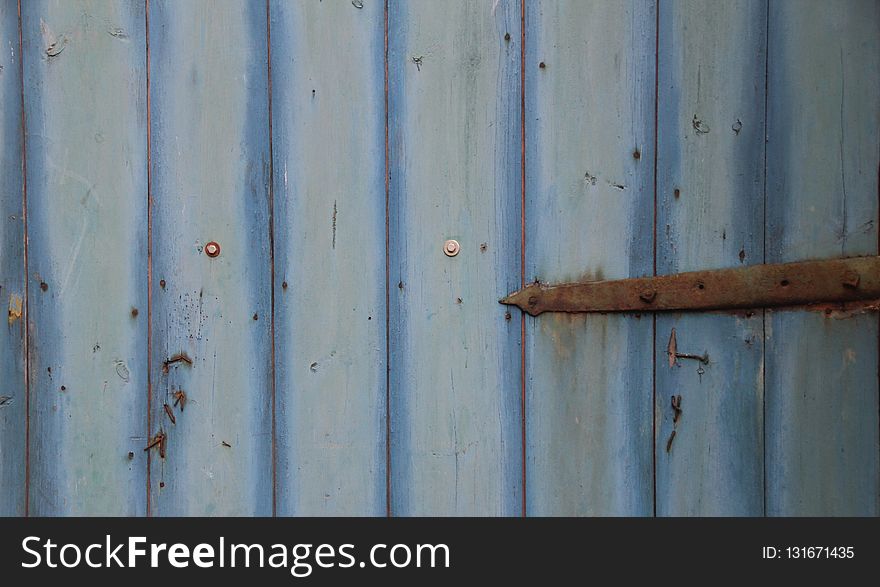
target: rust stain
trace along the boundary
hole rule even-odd
[[[30,392],[31,388],[31,352],[25,352],[25,373],[29,376],[25,378],[25,441],[24,517],[29,517],[30,513],[31,462],[30,454],[31,450]],[[22,189],[22,220],[25,235],[29,235],[28,222],[28,199],[27,132],[24,84],[20,84],[19,94],[20,98],[21,114],[20,118]],[[29,250],[27,237],[25,237],[23,252],[24,280],[24,291],[28,292],[30,287],[29,266]],[[23,54],[22,0],[18,0],[17,5],[18,27],[18,44],[19,54]],[[30,328],[24,328],[24,335],[25,349],[30,349]],[[19,74],[24,80],[24,70],[23,59],[18,59]]]
[[[875,300],[867,300],[845,303],[837,303],[815,304],[797,307],[789,308],[791,310],[798,310],[824,313],[826,317],[838,320],[843,320],[852,318],[859,315],[880,310],[880,299]]]
[[[9,299],[8,318],[9,324],[12,324],[21,318],[23,302],[22,297],[16,294],[11,294]]]
[[[144,5],[145,33],[144,38],[145,60],[146,104],[146,177],[147,189],[146,193],[147,223],[147,318],[146,322],[147,332],[147,366],[152,366],[153,351],[152,340],[153,292],[153,230],[152,181],[152,134],[151,74],[150,29],[150,7],[149,0],[145,0]],[[152,429],[152,395],[153,383],[152,368],[147,368],[146,373],[147,380],[146,391],[146,420],[147,430]],[[151,489],[152,459],[148,452],[147,457],[145,485],[146,499],[146,517],[152,517],[152,493]],[[165,289],[166,283],[163,278],[160,282],[161,289]]]

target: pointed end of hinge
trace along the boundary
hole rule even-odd
[[[517,291],[511,293],[507,296],[499,300],[500,304],[517,306],[523,311],[533,316],[536,316],[541,313],[540,307],[540,285],[533,283]]]

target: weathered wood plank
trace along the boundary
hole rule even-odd
[[[391,2],[389,18],[390,213],[391,473],[391,512],[397,515],[517,515],[522,511],[520,335],[520,320],[510,318],[497,300],[520,283],[521,162],[520,107],[520,2],[458,0],[451,2]],[[442,253],[445,239],[458,239],[462,251],[454,258]]]
[[[0,334],[0,371],[3,375],[3,381],[0,385],[0,516],[22,515],[25,510],[25,442],[26,430],[25,337],[26,320],[25,307],[24,239],[21,110],[21,81],[18,8],[16,0],[1,0],[0,5],[0,103],[4,104],[0,118],[0,299],[7,308],[6,326]]]
[[[269,142],[266,4],[242,0],[173,2],[149,1],[153,286],[151,435],[163,432],[168,436],[165,459],[153,450],[150,473],[151,508],[154,515],[267,515],[272,513],[271,320],[271,292],[269,222]],[[220,256],[210,259],[203,249],[210,240],[220,244]],[[179,389],[187,395],[186,407],[173,405]],[[192,360],[162,365],[180,352]],[[177,424],[171,422],[163,406],[170,405]]]
[[[146,500],[144,439],[146,427],[147,337],[147,190],[145,32],[143,4],[128,2],[39,0],[22,2],[27,135],[30,367],[30,514],[35,515],[144,515]]]
[[[772,262],[871,254],[877,253],[878,191],[878,164],[880,160],[880,4],[869,0],[834,2],[781,0],[770,3],[768,76],[767,215],[767,260]],[[878,443],[878,322],[876,312],[844,318],[799,312],[768,312],[766,342],[766,510],[769,515],[877,515],[880,511],[880,449]]]
[[[279,515],[386,515],[386,394],[385,211],[384,2],[364,2],[360,10],[349,2],[295,3],[273,0],[270,5],[272,71],[276,301],[277,486]]]
[[[653,188],[656,2],[650,1],[607,2],[575,0],[526,2],[526,278],[555,282],[650,275],[652,271]],[[526,348],[526,467],[527,513],[531,515],[649,515],[653,512],[652,476],[652,321],[650,316],[553,315],[527,319]]]
[[[746,0],[717,3],[683,0],[661,3],[659,16],[657,214],[657,273],[662,274],[754,264],[763,262],[766,27],[767,1]],[[764,506],[763,455],[763,315],[762,311],[730,315],[717,314],[657,315],[655,348],[656,372],[655,418],[656,508],[657,515],[762,515]],[[708,364],[689,359],[669,360],[668,348],[674,330],[678,352],[709,356]],[[681,397],[679,416],[672,406],[671,397]]]

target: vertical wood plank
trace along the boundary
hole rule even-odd
[[[267,515],[272,513],[271,320],[267,27],[265,4],[242,0],[173,2],[149,1],[153,269],[151,434],[167,434],[165,459],[153,450],[150,474],[151,507],[154,515]],[[220,256],[210,259],[203,248],[212,240],[220,244]],[[184,391],[187,404],[174,406],[176,391]],[[183,353],[191,361],[166,362]],[[175,424],[165,412],[166,403],[175,415]]]
[[[839,3],[782,0],[770,2],[768,94],[767,198],[767,261],[772,262],[877,254],[878,174],[880,139],[880,4],[869,0],[855,0]],[[768,310],[766,340],[767,514],[774,515],[877,515],[880,511],[880,451],[878,447],[878,322],[876,312],[853,315]]]
[[[653,190],[656,2],[648,1],[615,2],[571,0],[527,2],[526,24],[526,205],[527,279],[554,282],[650,275],[653,267]],[[527,513],[531,515],[650,515],[652,511],[652,321],[650,316],[553,315],[527,319],[526,360]]]
[[[521,435],[520,325],[497,300],[519,285],[521,201],[520,46],[521,5],[516,1],[457,0],[450,2],[390,2],[389,49],[391,324],[391,510],[394,515],[517,515],[522,508]],[[442,253],[445,239],[458,239],[462,251],[451,259]]]
[[[273,115],[274,198],[276,297],[276,374],[278,449],[278,514],[283,515],[386,515],[386,392],[385,213],[384,2],[371,1],[358,8],[349,2],[297,3],[272,1],[270,5]]]
[[[0,5],[0,101],[4,105],[0,117],[0,216],[0,299],[7,308],[6,323],[0,334],[0,370],[3,374],[3,381],[0,385],[0,516],[13,516],[25,514],[25,440],[26,430],[25,339],[26,318],[25,309],[24,237],[23,201],[21,81],[18,8],[16,0],[1,0]]]
[[[657,273],[661,274],[763,263],[766,2],[749,0],[721,3],[678,0],[660,3],[659,25]],[[656,509],[657,515],[763,515],[764,500],[763,463],[763,313],[759,311],[737,314],[666,314],[657,316],[655,421]],[[688,359],[669,359],[668,348],[674,330],[678,352],[708,356],[708,364]],[[681,396],[681,411],[677,417],[670,398]]]
[[[31,416],[30,509],[31,515],[143,515],[145,511],[145,464],[147,299],[146,100],[144,4],[129,2],[39,0],[22,2],[24,50],[24,86],[27,122],[30,369]]]

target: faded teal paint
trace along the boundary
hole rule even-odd
[[[293,2],[193,1],[28,0],[22,3],[23,56],[18,50],[17,1],[0,0],[0,298],[11,310],[0,347],[0,515],[68,515],[270,515],[384,515],[518,515],[559,515],[652,514],[704,515],[875,515],[879,514],[878,313],[774,312],[648,316],[545,316],[526,319],[526,413],[521,412],[520,316],[496,301],[521,285],[521,2],[517,1]],[[536,0],[526,1],[526,280],[561,281],[646,275],[664,272],[877,253],[880,145],[880,6],[867,0],[745,2]],[[20,91],[25,101],[28,221],[24,235]],[[674,327],[678,352],[710,356],[705,366],[685,358],[670,367],[666,347]],[[142,449],[160,431],[168,436],[165,457]],[[25,433],[30,400],[30,493],[26,492]],[[271,28],[273,128],[270,138],[268,37]],[[448,237],[461,241],[462,253],[450,259],[440,249]],[[682,395],[681,418],[673,424],[672,396]],[[222,245],[216,260],[203,253],[211,239]],[[146,307],[152,253],[152,314]],[[150,155],[153,191],[148,209],[147,172]],[[179,352],[193,360],[162,367]],[[388,10],[388,62],[384,50],[385,6]],[[148,154],[148,71],[152,137]],[[385,165],[391,176],[386,218]],[[30,268],[25,292],[24,242]],[[385,159],[386,114],[391,159]]]
[[[166,459],[153,450],[150,473],[151,506],[153,515],[268,515],[272,513],[271,302],[269,220],[269,140],[266,5],[245,1],[154,1],[149,2],[153,262],[152,277],[152,435],[162,431],[168,436]],[[217,240],[222,250],[213,260],[204,253],[204,244]],[[185,352],[193,363],[178,362],[163,370],[163,361]],[[181,389],[187,394],[186,408],[174,407],[174,393]],[[164,404],[172,406],[176,424],[165,413]]]
[[[765,58],[767,3],[748,0],[711,4],[694,0],[660,2],[659,23],[657,273],[662,274],[746,265],[763,262]],[[762,515],[764,506],[763,449],[763,314],[760,310],[736,315],[712,314],[658,315],[656,319],[656,388],[655,407],[656,509],[658,515]],[[708,364],[681,358],[671,367],[667,349],[674,328],[679,352],[709,356]],[[680,417],[675,422],[671,396],[682,396]]]
[[[366,1],[360,10],[348,2],[298,3],[270,2],[273,114],[277,410],[278,515],[385,515],[386,507],[386,371],[384,104],[384,3]]]
[[[145,455],[147,299],[146,106],[144,6],[128,2],[22,1],[27,148],[30,364],[30,514],[35,515],[143,515],[145,511]]]
[[[652,251],[656,3],[651,1],[608,2],[575,0],[549,1],[526,2],[526,279],[549,282],[651,275]],[[549,315],[527,319],[526,351],[527,507],[528,515],[650,515],[652,511],[652,321],[650,316],[601,316]]]
[[[769,39],[767,181],[767,262],[877,254],[878,190],[878,164],[880,160],[880,4],[867,0],[839,3],[788,1],[770,2]],[[880,508],[880,449],[878,445],[878,321],[876,311],[841,319],[820,314],[768,311],[766,349],[767,515],[878,515]]]
[[[0,386],[0,516],[22,515],[25,510],[25,426],[26,422],[25,339],[26,318],[24,304],[25,299],[23,194],[22,185],[21,78],[17,2],[13,0],[1,0],[0,5],[0,103],[4,104],[0,118],[0,302],[7,310],[7,318],[0,334],[0,371],[3,375],[3,382]]]
[[[395,515],[518,515],[522,508],[519,319],[507,319],[498,299],[520,284],[520,33],[521,5],[514,1],[457,0],[450,2],[390,2],[389,28],[390,212],[390,323],[391,512]],[[462,251],[452,259],[442,253],[445,239],[458,239]]]

